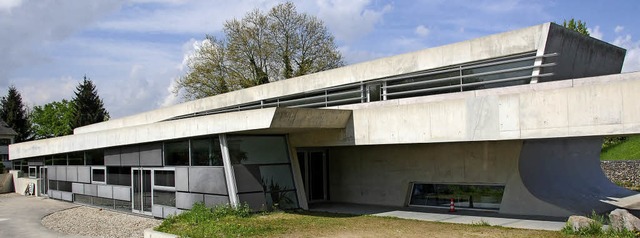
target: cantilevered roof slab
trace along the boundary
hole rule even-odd
[[[268,108],[211,115],[155,123],[131,127],[65,136],[43,140],[33,141],[9,145],[10,160],[78,151],[167,140],[208,135],[248,131],[266,133],[272,132],[285,133],[289,131],[328,129],[344,129],[351,116],[351,110],[296,108]]]

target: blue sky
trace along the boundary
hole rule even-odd
[[[199,1],[165,0],[102,1],[68,0],[0,0],[0,92],[5,95],[7,86],[12,84],[16,86],[29,106],[40,105],[57,100],[72,98],[75,87],[85,74],[97,84],[99,93],[113,119],[178,103],[181,99],[170,92],[175,79],[184,73],[184,59],[207,34],[219,35],[225,20],[242,17],[246,12],[256,8],[267,10],[282,1],[270,0]],[[456,42],[548,22],[561,22],[565,19],[575,18],[586,21],[592,36],[628,49],[623,72],[640,71],[640,30],[637,25],[640,21],[640,2],[634,0],[606,1],[592,1],[482,0],[478,1],[440,0],[391,1],[381,0],[294,0],[299,11],[320,17],[335,37],[338,47],[349,64]]]

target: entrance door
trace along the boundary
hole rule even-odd
[[[152,181],[151,179],[152,169],[132,168],[132,212],[139,213],[151,215],[152,199]]]
[[[318,151],[298,151],[298,158],[301,172],[308,201],[311,202],[319,202],[328,200],[328,181],[326,152],[323,150]]]
[[[48,192],[48,184],[47,173],[47,169],[45,166],[41,166],[39,169],[39,173],[38,178],[40,178],[40,182],[39,191],[41,196],[47,196]]]

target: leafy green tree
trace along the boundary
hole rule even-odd
[[[72,128],[74,119],[74,111],[73,102],[64,99],[61,101],[56,101],[40,106],[35,106],[30,114],[30,118],[35,139],[41,139],[62,136],[72,134],[73,130]]]
[[[586,26],[586,22],[584,22],[580,20],[576,20],[572,18],[569,21],[565,20],[563,22],[563,26],[567,28],[578,32],[581,34],[588,36],[590,36],[590,34]]]
[[[197,99],[275,81],[317,72],[339,67],[344,65],[342,57],[338,50],[333,37],[328,31],[323,22],[314,16],[297,12],[294,3],[286,2],[276,6],[266,13],[259,10],[254,10],[248,13],[241,19],[233,19],[226,22],[223,30],[225,35],[221,40],[208,35],[202,44],[187,61],[188,72],[176,81],[177,85],[174,89],[174,93],[179,94],[182,90],[184,99]]]
[[[83,81],[76,87],[75,96],[72,101],[73,109],[73,124],[72,128],[75,128],[83,126],[108,120],[109,118],[109,114],[104,107],[102,99],[100,99],[95,86],[91,80],[84,76]]]
[[[30,140],[32,139],[31,134],[30,127],[31,129],[30,123],[27,117],[27,107],[23,104],[21,96],[18,90],[13,85],[9,87],[7,96],[0,98],[0,117],[18,134],[15,139],[16,142],[20,142]]]

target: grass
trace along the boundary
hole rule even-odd
[[[431,222],[372,216],[359,216],[339,214],[302,211],[276,212],[257,214],[249,214],[248,209],[242,208],[237,212],[228,207],[221,207],[210,209],[201,204],[196,204],[192,210],[167,219],[155,230],[175,234],[184,237],[322,237],[564,237],[558,232],[527,230],[490,226],[486,223],[470,225]]]
[[[640,159],[640,135],[635,136],[630,136],[624,141],[609,146],[605,146],[602,151],[600,156],[601,160],[636,160]]]

